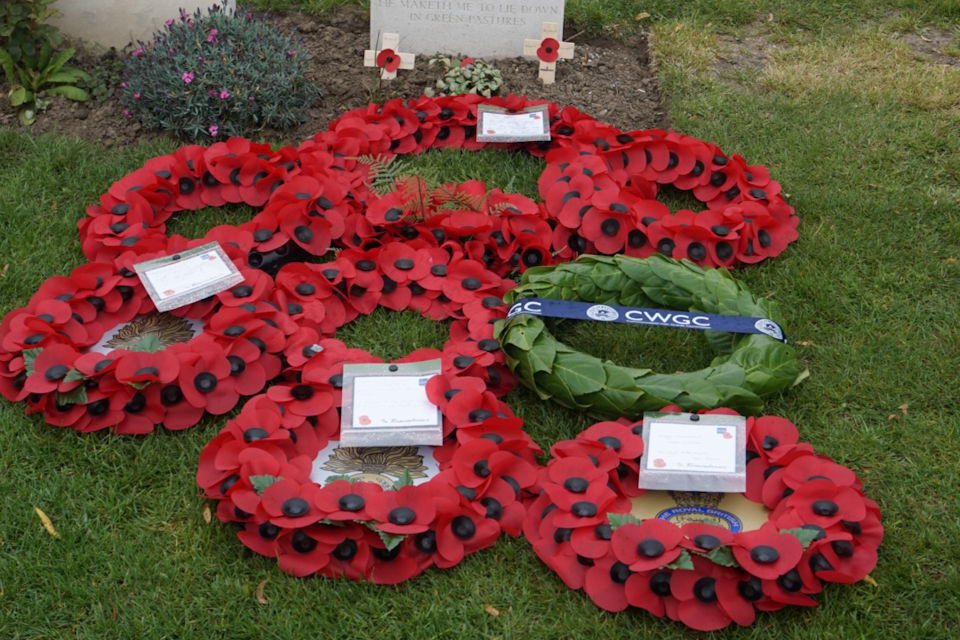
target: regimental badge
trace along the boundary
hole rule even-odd
[[[695,522],[718,526],[733,532],[748,531],[760,528],[769,518],[769,510],[761,504],[752,502],[742,494],[734,493],[680,491],[673,490],[666,491],[648,490],[643,495],[631,499],[632,504],[631,515],[639,519],[656,518],[669,521],[677,526]]]
[[[427,478],[427,468],[423,463],[423,457],[415,446],[399,446],[395,447],[356,447],[336,448],[330,455],[327,461],[322,465],[321,469],[349,477],[350,481],[362,481],[378,483],[386,489],[392,488],[395,480],[400,479],[406,472],[411,479]]]
[[[153,313],[138,318],[118,329],[114,335],[104,343],[105,347],[111,349],[122,349],[138,351],[154,351],[160,349],[146,348],[146,343],[150,342],[162,349],[176,343],[188,342],[197,334],[191,323],[186,319],[167,313]]]

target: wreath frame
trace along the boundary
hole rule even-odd
[[[657,374],[648,369],[625,367],[573,349],[554,338],[541,317],[521,314],[497,323],[495,334],[500,341],[512,372],[543,399],[552,399],[564,406],[611,419],[640,417],[642,413],[671,403],[690,411],[721,406],[756,414],[763,406],[762,398],[801,382],[807,372],[801,372],[793,347],[765,335],[702,331],[716,355],[708,367],[698,371],[672,374]],[[774,302],[756,296],[725,270],[704,267],[658,255],[642,259],[621,255],[613,256],[581,256],[569,263],[527,269],[517,287],[506,294],[507,305],[526,297],[534,297],[642,307],[661,305],[689,311],[769,318],[780,323],[780,313]]]
[[[638,486],[639,454],[643,452],[642,425],[625,419],[595,423],[572,439],[551,446],[552,458],[541,471],[542,494],[529,506],[523,532],[539,557],[572,589],[582,589],[598,607],[615,613],[634,606],[659,617],[667,616],[701,632],[721,629],[733,622],[744,627],[753,623],[758,611],[775,611],[790,605],[817,606],[814,596],[829,582],[850,584],[866,579],[877,562],[877,551],[884,533],[878,504],[865,496],[857,474],[798,440],[798,429],[788,420],[775,416],[747,417],[747,498],[770,509],[768,521],[759,529],[734,533],[720,526],[693,522],[680,526],[655,518],[640,520],[630,516],[630,498],[644,494]],[[724,408],[697,413],[735,415],[735,411]],[[662,411],[681,411],[675,404]]]

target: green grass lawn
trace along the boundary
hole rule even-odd
[[[960,47],[960,6],[953,0],[882,0],[854,3],[743,0],[632,2],[568,1],[568,21],[577,28],[618,31],[635,27],[635,14],[644,10],[673,127],[769,167],[801,217],[800,239],[777,258],[736,271],[753,292],[776,299],[810,379],[768,404],[768,412],[794,420],[804,440],[861,476],[866,494],[880,503],[886,534],[872,584],[828,585],[817,607],[760,614],[752,628],[730,627],[716,637],[761,638],[952,638],[960,627],[960,475],[956,471],[960,453],[960,151],[960,64],[946,64],[911,50],[899,34],[952,34],[954,50]],[[680,624],[635,611],[611,615],[600,610],[581,592],[572,592],[538,560],[524,540],[505,538],[450,570],[436,570],[396,587],[286,576],[271,559],[247,552],[228,525],[207,521],[194,479],[199,452],[225,422],[209,418],[185,432],[129,437],[58,430],[4,400],[0,404],[0,638],[301,638],[310,637],[497,638],[680,638],[694,635]],[[109,185],[153,156],[173,150],[169,142],[108,151],[52,136],[36,138],[0,127],[0,315],[24,304],[43,281],[83,263],[75,223]],[[704,366],[708,358],[703,341],[664,330],[635,333],[630,327],[599,333],[579,327],[566,336],[582,350],[619,352],[621,362],[641,362],[662,370]],[[454,182],[474,178],[535,197],[540,161],[507,153],[431,153],[408,162]],[[338,337],[383,357],[400,356],[415,346],[440,346],[445,332],[411,314],[378,313],[350,324]],[[575,435],[588,421],[520,389],[505,398],[541,446]],[[246,207],[182,214],[172,230],[197,237],[213,224],[241,222],[251,214]],[[47,535],[33,507],[46,511],[61,537]],[[290,6],[289,0],[258,0],[259,6]],[[308,1],[309,8],[356,3]],[[258,603],[256,589],[262,582],[267,605]]]

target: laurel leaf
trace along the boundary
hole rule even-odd
[[[611,530],[615,530],[621,526],[628,524],[640,524],[641,520],[629,514],[609,513],[607,514]]]
[[[258,494],[262,495],[263,491],[273,483],[283,479],[283,478],[265,474],[266,475],[254,475],[250,477],[251,485]]]
[[[693,562],[689,552],[685,549],[683,549],[677,559],[670,563],[664,566],[665,569],[674,570],[693,570],[694,568]]]

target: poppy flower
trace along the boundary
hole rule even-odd
[[[286,527],[300,527],[316,522],[321,516],[321,512],[314,502],[318,488],[312,483],[301,483],[287,479],[280,479],[266,487],[263,491],[261,504],[265,513],[275,525]]]
[[[574,529],[570,536],[570,547],[579,557],[595,559],[602,557],[610,552],[610,542],[613,532],[610,524],[604,523],[591,527],[582,527]]]
[[[644,170],[643,176],[650,180],[663,184],[674,184],[680,176],[687,175],[694,169],[698,157],[691,145],[665,137],[648,140],[643,145],[645,154],[649,153],[650,159]]]
[[[588,459],[579,456],[566,458],[555,458],[548,463],[545,473],[548,482],[544,482],[544,489],[554,503],[563,508],[569,508],[572,504],[580,499],[593,484],[605,484],[607,480],[607,474],[590,463]]]
[[[267,391],[268,398],[280,404],[293,414],[301,416],[313,416],[321,414],[333,406],[333,395],[331,391],[321,385],[302,384],[279,384],[271,386]]]
[[[792,569],[786,573],[773,580],[760,580],[763,599],[756,601],[755,606],[760,610],[776,610],[788,604],[799,606],[816,606],[817,602],[809,594],[816,593],[821,590],[819,581],[815,579],[805,581],[797,569]]]
[[[780,534],[772,523],[767,523],[759,529],[739,533],[735,536],[732,551],[739,564],[752,575],[762,579],[774,579],[797,565],[804,551],[803,546],[797,538],[790,534]]]
[[[575,230],[570,229],[561,225],[559,225],[554,228],[551,240],[552,246],[556,252],[554,262],[565,259],[569,260],[581,253],[592,253],[596,252],[593,242],[585,238],[579,233],[579,229]]]
[[[388,123],[391,128],[390,135],[392,139],[391,150],[399,154],[414,153],[421,149],[422,134],[419,129],[419,120],[416,112],[408,108],[403,100],[396,98],[385,102],[381,109],[382,122]]]
[[[539,47],[536,52],[537,56],[542,62],[549,63],[555,62],[559,56],[559,43],[556,39],[547,37],[542,40]]]
[[[748,418],[748,438],[753,450],[768,459],[775,462],[779,457],[788,452],[798,442],[799,432],[795,425],[788,420],[778,416],[761,416],[756,418]]]
[[[333,520],[373,520],[369,510],[369,504],[383,491],[378,484],[366,482],[351,483],[345,480],[337,480],[323,486],[323,490],[316,497],[316,503],[326,518]]]
[[[679,619],[676,610],[678,602],[672,595],[670,586],[673,572],[665,570],[660,571],[638,572],[630,574],[624,585],[624,593],[629,605],[646,610],[655,616],[662,617],[666,615],[672,619]]]
[[[461,445],[453,456],[452,465],[458,484],[468,487],[481,494],[488,485],[502,475],[514,476],[532,474],[534,470],[524,461],[510,452],[502,450],[494,440],[479,438]]]
[[[678,619],[691,628],[703,631],[711,631],[725,628],[735,617],[748,624],[752,623],[755,616],[753,605],[739,594],[738,577],[734,570],[711,563],[699,557],[693,557],[694,570],[676,570],[671,577],[670,584],[671,593],[678,601],[676,612]]]
[[[595,560],[593,565],[586,570],[584,581],[584,589],[594,603],[604,610],[613,612],[622,611],[629,605],[625,585],[634,573],[628,565],[609,555]]]
[[[604,421],[596,423],[579,434],[578,438],[599,442],[616,453],[622,460],[636,460],[643,452],[644,444],[641,436],[633,432],[632,428],[614,421]]]
[[[187,402],[195,407],[203,409],[215,415],[221,415],[234,407],[239,399],[239,395],[231,378],[231,365],[222,348],[212,342],[208,342],[201,346],[198,341],[194,351],[181,359],[181,367],[178,377],[179,386]]]
[[[776,209],[768,209],[756,202],[744,202],[737,206],[743,209],[744,226],[741,230],[737,254],[738,259],[747,263],[759,262],[765,258],[778,255],[785,249],[787,245],[798,237],[796,230],[796,217],[787,218],[783,222],[770,214]]]
[[[568,542],[569,529],[560,529],[547,536],[544,543],[539,544],[535,549],[540,557],[561,579],[570,589],[580,589],[584,587],[588,570],[595,565],[595,560],[577,553]]]
[[[159,394],[160,403],[164,411],[163,423],[166,428],[172,430],[181,430],[195,425],[204,414],[204,407],[195,405],[186,400],[184,393],[178,383],[174,382],[161,387]]]
[[[377,66],[382,69],[389,72],[395,72],[400,67],[401,61],[401,56],[391,49],[383,49],[377,54],[376,61]]]
[[[52,342],[61,342],[66,338],[75,343],[82,344],[90,342],[89,330],[85,327],[86,321],[82,317],[79,321],[72,315],[75,313],[70,305],[60,300],[45,300],[39,304],[35,313],[30,313],[25,310],[16,310],[7,316],[4,328],[3,348],[15,352],[46,347]],[[64,318],[63,313],[68,314]]]
[[[444,373],[431,377],[426,384],[426,393],[430,402],[439,407],[441,412],[445,412],[447,405],[452,398],[463,390],[468,389],[472,390],[479,394],[485,390],[485,384],[480,377],[462,376],[452,373]]]
[[[240,395],[249,396],[259,392],[266,384],[267,380],[275,377],[280,372],[280,363],[278,358],[269,358],[262,354],[252,342],[246,341],[238,341],[226,347],[225,352],[231,368],[230,375],[236,390]]]
[[[550,450],[552,455],[559,458],[574,457],[581,457],[586,459],[595,467],[604,473],[608,473],[616,469],[619,464],[620,460],[615,451],[601,443],[589,440],[575,439],[562,441],[554,444]]]
[[[300,327],[296,332],[289,337],[284,349],[284,357],[288,366],[298,369],[313,357],[322,351],[322,347],[318,343],[320,339],[320,334],[313,327]]]
[[[606,521],[606,513],[616,507],[617,494],[605,484],[594,483],[582,494],[570,499],[563,505],[557,505],[559,509],[555,521],[557,526],[573,528],[584,527],[593,527]]]
[[[662,567],[674,561],[681,553],[680,543],[683,537],[679,527],[664,520],[654,518],[646,520],[639,524],[626,524],[617,528],[613,533],[611,540],[611,548],[617,559],[626,564],[634,571],[648,571]]]
[[[857,490],[844,486],[839,486],[827,479],[814,479],[803,484],[778,505],[771,517],[775,518],[782,512],[790,509],[795,510],[804,522],[827,528],[841,521],[857,522],[865,517],[866,511],[864,500]]]
[[[387,549],[381,541],[375,541],[371,539],[371,548],[374,558],[374,562],[370,569],[369,580],[375,584],[398,584],[419,575],[423,570],[413,553],[411,539],[408,538],[392,549]]]
[[[875,567],[877,563],[877,547],[871,544],[865,544],[855,539],[847,540],[842,537],[838,536],[833,539],[829,538],[819,544],[812,546],[806,565],[813,573],[815,577],[826,581],[852,584],[866,577]],[[804,566],[802,561],[800,567]]]
[[[87,433],[108,428],[116,429],[124,417],[124,407],[126,400],[124,393],[106,392],[99,389],[89,389],[87,393],[87,401],[84,406],[84,410],[72,424],[73,428],[82,433]]]
[[[436,515],[436,507],[429,488],[407,485],[395,491],[384,491],[372,497],[367,507],[370,514],[378,523],[378,529],[393,535],[403,535],[421,533],[429,528]]]
[[[489,418],[494,417],[509,417],[512,413],[506,404],[498,400],[493,393],[486,391],[480,393],[471,389],[464,389],[449,401],[445,415],[445,429],[451,428],[455,425],[461,428],[479,425]]]
[[[47,423],[59,427],[66,427],[73,428],[85,413],[87,409],[85,404],[72,402],[65,402],[50,394],[42,395],[37,394],[29,397],[27,401],[27,413],[42,413]]]
[[[112,392],[124,400],[122,407],[123,414],[113,427],[115,432],[119,434],[146,434],[152,432],[154,426],[163,422],[164,418],[164,412],[160,402],[160,385],[152,385],[141,390],[131,389]]]
[[[485,368],[497,361],[496,353],[499,349],[499,345],[496,340],[491,338],[476,342],[469,340],[458,341],[450,340],[444,346],[442,361],[444,369],[462,375],[482,378]]]
[[[810,480],[821,479],[827,479],[840,486],[847,486],[859,489],[861,484],[855,473],[850,469],[836,463],[825,456],[817,455],[800,456],[786,465],[783,474],[783,483],[795,490]]]
[[[347,523],[341,527],[328,526],[322,528],[322,534],[317,536],[330,544],[336,544],[330,554],[330,562],[321,570],[321,575],[333,578],[345,577],[356,580],[364,578],[370,574],[373,558],[371,546],[368,541],[372,539],[371,532],[367,528],[355,523]]]
[[[79,352],[68,345],[60,344],[51,344],[39,352],[32,363],[33,373],[26,378],[23,388],[30,393],[43,394],[55,391],[67,393],[79,386],[82,382],[78,376],[70,374],[75,360],[80,356]]]
[[[700,522],[687,522],[681,528],[683,538],[680,544],[686,549],[703,553],[708,553],[714,549],[732,544],[733,540],[733,534],[725,528]]]
[[[180,368],[180,361],[173,351],[164,349],[153,353],[146,352],[128,351],[116,353],[110,352],[107,357],[114,355],[118,358],[115,367],[115,373],[117,380],[125,384],[144,385],[155,382],[166,384],[174,381],[178,376]]]
[[[322,524],[295,530],[290,536],[284,536],[280,538],[279,567],[285,572],[291,575],[302,577],[322,571],[330,562],[330,554],[335,547],[333,543],[323,540],[324,529]]]
[[[407,194],[400,190],[394,190],[381,197],[372,198],[369,202],[364,215],[370,224],[379,226],[401,224],[410,218],[413,212],[409,207]]]
[[[500,287],[501,279],[486,269],[482,263],[474,260],[464,259],[448,266],[447,271],[447,278],[443,286],[443,293],[451,300],[456,302],[465,303],[484,296]]]
[[[269,556],[277,556],[280,552],[280,535],[285,530],[266,519],[261,522],[249,521],[244,523],[242,528],[237,534],[238,538],[249,548],[262,555]]]
[[[499,536],[500,528],[497,522],[493,520],[468,511],[464,511],[459,513],[455,512],[446,514],[438,520],[435,530],[437,531],[437,553],[436,563],[438,567],[443,568],[455,565],[461,561],[466,554],[472,553],[491,546]]]
[[[411,281],[416,281],[426,276],[431,266],[425,254],[420,254],[406,243],[392,242],[383,246],[379,255],[379,267],[383,274],[396,284],[405,284]]]

